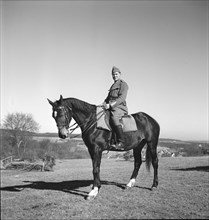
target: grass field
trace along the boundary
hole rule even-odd
[[[148,173],[143,162],[140,170],[135,187],[126,191],[123,190],[123,186],[128,183],[133,167],[133,162],[111,159],[103,159],[101,169],[102,187],[98,196],[95,200],[91,201],[84,200],[90,189],[90,184],[92,184],[92,165],[90,159],[72,160],[57,160],[54,172],[27,172],[12,170],[1,170],[1,219],[5,220],[9,219],[13,220],[18,219],[24,220],[35,219],[117,219],[177,219],[181,218],[186,219],[209,219],[209,157],[165,157],[160,159],[159,164],[159,186],[155,191],[150,191],[153,179],[153,169]]]

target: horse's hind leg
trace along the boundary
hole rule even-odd
[[[125,186],[129,188],[134,186],[135,185],[135,181],[138,174],[138,172],[142,163],[141,153],[142,149],[146,142],[145,141],[144,139],[137,147],[133,149],[134,161],[134,169],[129,182],[129,183]]]
[[[147,145],[148,149],[149,147],[148,151],[150,155],[149,157],[151,157],[152,164],[154,171],[154,176],[152,188],[155,187],[159,186],[158,185],[158,162],[157,147],[157,142],[156,144],[154,140],[153,142],[148,142]]]

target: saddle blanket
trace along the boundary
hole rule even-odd
[[[112,130],[109,124],[109,114],[108,114],[104,111],[102,107],[97,107],[97,113],[96,111],[97,117],[97,128],[102,129],[108,130],[110,131]],[[124,132],[136,131],[137,129],[136,122],[132,115],[126,115],[122,117],[120,121]]]

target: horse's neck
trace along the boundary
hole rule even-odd
[[[67,100],[69,104],[68,104],[72,109],[73,114],[72,116],[73,118],[76,122],[81,128],[83,130],[87,126],[88,122],[89,121],[90,121],[92,116],[92,112],[96,111],[96,106],[92,105],[77,99],[71,98],[70,98]]]

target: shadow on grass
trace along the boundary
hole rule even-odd
[[[179,171],[198,171],[209,172],[209,166],[195,166],[197,167],[183,168],[174,168],[170,170]]]
[[[21,185],[9,186],[0,188],[0,191],[19,192],[25,189],[29,189],[46,190],[53,190],[65,192],[76,195],[86,198],[89,192],[81,190],[80,188],[82,187],[86,187],[90,186],[93,182],[92,180],[74,180],[70,181],[54,182],[34,181],[22,181],[25,183],[29,183],[25,185]],[[115,182],[105,181],[101,181],[101,184],[104,185],[113,185],[118,187],[124,190],[126,189],[126,185]],[[145,190],[149,190],[151,189],[146,187],[135,186],[136,188],[147,189]]]

